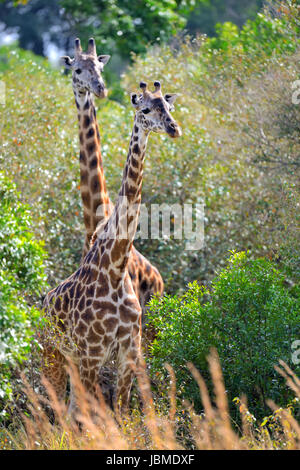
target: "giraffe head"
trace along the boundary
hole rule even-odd
[[[69,56],[62,57],[61,60],[64,66],[72,70],[73,89],[76,90],[80,93],[90,92],[101,98],[105,97],[108,94],[101,74],[104,66],[111,57],[108,55],[101,55],[97,56],[95,42],[93,38],[89,39],[87,53],[83,53],[78,37],[75,41],[75,56],[72,60]]]
[[[140,87],[142,91],[138,96],[135,92],[131,94],[131,100],[132,104],[136,110],[136,119],[142,126],[144,130],[158,132],[164,132],[173,138],[181,136],[181,130],[179,126],[169,113],[174,110],[174,103],[177,97],[177,94],[168,94],[162,95],[160,82],[156,81],[154,83],[154,91],[150,92],[147,88],[147,84],[143,82],[140,83]]]

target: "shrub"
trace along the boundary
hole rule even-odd
[[[14,368],[24,362],[32,349],[33,344],[37,344],[34,334],[34,327],[40,323],[41,314],[31,303],[37,299],[42,289],[46,287],[44,271],[42,265],[45,255],[42,243],[35,240],[31,230],[32,221],[28,206],[19,202],[19,196],[14,185],[0,171],[0,313],[0,401],[12,398],[12,376]],[[3,410],[0,419],[6,414]]]
[[[177,379],[185,397],[195,402],[199,411],[201,406],[198,399],[197,388],[190,379],[186,366],[187,361],[192,362],[207,379],[209,378],[206,358],[211,348],[216,348],[220,357],[229,402],[241,394],[247,395],[249,402],[249,409],[261,417],[266,414],[266,400],[270,398],[279,404],[286,403],[291,398],[281,378],[274,370],[274,365],[281,359],[287,363],[291,363],[291,344],[300,335],[299,320],[300,298],[292,295],[284,284],[284,278],[269,260],[262,258],[251,260],[244,251],[231,256],[227,267],[223,269],[213,281],[210,290],[193,282],[182,296],[165,296],[162,300],[153,299],[150,304],[149,319],[158,332],[151,350],[152,356],[150,360],[153,376],[162,375],[163,363],[168,362],[175,368]]]

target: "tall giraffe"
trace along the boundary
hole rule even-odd
[[[89,39],[87,54],[83,53],[78,37],[75,41],[75,55],[74,60],[67,56],[62,57],[63,64],[72,70],[72,83],[77,109],[79,125],[80,157],[80,187],[83,206],[84,221],[86,230],[82,261],[90,248],[92,236],[96,229],[101,230],[111,214],[113,207],[107,191],[102,161],[99,128],[97,121],[93,95],[102,98],[107,94],[101,73],[110,56],[106,55],[97,56],[94,38]],[[135,292],[140,302],[143,313],[143,326],[145,322],[146,305],[152,294],[163,294],[164,285],[161,275],[155,267],[132,246],[128,266],[129,272]]]
[[[90,394],[95,394],[99,369],[115,355],[118,370],[116,402],[120,399],[123,407],[127,408],[133,376],[133,367],[138,364],[141,342],[141,319],[142,311],[128,271],[128,263],[137,226],[141,201],[143,166],[147,142],[150,131],[166,133],[173,138],[181,135],[181,130],[170,114],[176,95],[162,95],[159,81],[154,83],[155,91],[151,93],[143,81],[140,85],[142,91],[141,95],[131,94],[131,102],[136,110],[132,134],[121,186],[116,205],[104,228],[97,231],[94,242],[79,268],[68,278],[47,294],[44,303],[46,314],[63,334],[59,342],[51,333],[43,338],[44,354],[44,373],[54,388],[60,400],[65,396],[67,372],[62,366],[68,357],[78,364],[81,381]],[[124,212],[124,199],[127,204]]]

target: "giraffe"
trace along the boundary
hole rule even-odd
[[[80,188],[83,206],[85,230],[85,238],[82,256],[82,261],[89,250],[93,234],[97,228],[102,229],[112,212],[113,206],[108,194],[104,173],[101,153],[100,136],[93,96],[101,98],[105,97],[107,93],[101,74],[104,66],[110,58],[109,54],[97,56],[94,38],[89,38],[87,54],[82,52],[80,40],[76,38],[75,43],[75,55],[74,60],[67,56],[61,58],[63,65],[72,70],[72,83],[78,117],[79,127],[80,157]],[[134,289],[141,305],[143,314],[142,321],[144,328],[146,321],[146,305],[152,295],[157,294],[162,296],[164,288],[163,280],[157,269],[142,255],[132,246],[128,264],[128,268]]]
[[[142,94],[131,93],[131,102],[136,110],[130,144],[120,189],[116,204],[110,217],[103,228],[96,230],[94,241],[79,268],[68,278],[47,294],[44,303],[45,314],[61,332],[62,336],[58,342],[49,329],[49,335],[44,334],[43,340],[44,352],[44,374],[53,387],[59,399],[64,399],[67,379],[67,372],[63,365],[68,357],[78,365],[81,380],[89,394],[96,395],[97,382],[99,369],[115,355],[117,366],[117,390],[115,403],[121,402],[122,410],[127,409],[135,366],[137,366],[141,352],[141,322],[142,310],[128,271],[128,263],[137,226],[141,201],[141,194],[143,167],[147,142],[150,131],[167,133],[172,139],[181,135],[181,130],[170,114],[177,95],[162,95],[160,83],[154,81],[155,91],[150,93],[145,82],[140,82]],[[124,199],[127,204],[124,212]],[[124,234],[124,224],[127,228]]]

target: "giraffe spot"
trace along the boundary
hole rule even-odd
[[[131,299],[127,298],[124,301],[124,305],[127,307],[131,307],[129,308],[136,310],[134,309],[139,310],[140,308],[140,306],[137,300],[138,299]]]
[[[132,186],[127,183],[129,182],[126,182],[125,187],[125,193],[129,201],[133,200],[137,194],[137,191],[136,186]]]
[[[87,185],[88,181],[88,172],[85,170],[81,170],[81,186]]]
[[[118,290],[117,293],[119,298],[122,298],[123,294],[123,292],[122,285],[121,285]]]
[[[113,289],[117,289],[118,286],[120,282],[121,278],[119,274],[115,273],[113,269],[112,268],[109,272],[109,276],[111,284]]]
[[[117,267],[119,270],[123,272],[127,263],[128,259],[128,256],[125,256]]]
[[[75,284],[71,285],[69,292],[70,298],[73,299],[74,297],[75,285],[73,285]]]
[[[86,155],[84,151],[82,149],[80,152],[79,159],[81,163],[86,164]]]
[[[139,162],[132,154],[131,161],[131,165],[136,168],[138,168],[139,164]]]
[[[113,331],[118,323],[118,319],[114,317],[109,317],[103,321],[103,324],[107,332],[109,332]]]
[[[65,295],[63,299],[63,303],[62,308],[64,312],[67,312],[69,307],[70,300],[68,296],[69,295]]]
[[[86,138],[88,139],[93,137],[95,133],[95,131],[93,127],[91,127],[86,134]]]
[[[126,349],[128,349],[130,345],[131,340],[129,336],[127,339],[122,342],[121,343],[122,347]]]
[[[108,336],[109,335],[104,335],[102,342],[103,346],[106,347],[112,342],[112,337]]]
[[[138,136],[134,136],[133,140],[136,141],[138,140]]]
[[[111,297],[114,302],[117,302],[118,298],[117,294],[114,292]]]
[[[75,310],[74,314],[74,318],[75,324],[77,323],[79,318],[79,314],[78,310]]]
[[[91,268],[91,272],[90,277],[91,283],[95,282],[98,278],[98,271],[95,269]],[[93,258],[93,263],[94,261],[94,256]]]
[[[81,366],[86,369],[88,368],[88,360],[84,358],[84,359],[81,360]]]
[[[97,334],[101,336],[104,335],[105,332],[100,321],[95,321],[93,324],[93,328]]]
[[[86,351],[87,344],[86,343],[85,339],[81,337],[78,338],[76,343],[78,347],[80,352]],[[83,325],[85,324],[83,323],[82,323]],[[76,333],[76,330],[75,331]]]
[[[135,180],[137,179],[139,174],[136,172],[131,168],[130,169],[128,175],[131,179]]]
[[[96,214],[97,212],[97,210],[100,205],[100,200],[98,196],[98,195],[97,193],[97,197],[98,198],[94,199],[93,204],[93,213]],[[98,223],[98,220],[97,221]]]
[[[138,128],[135,124],[134,128],[134,132],[137,133],[138,133]]]
[[[92,297],[94,296],[95,288],[95,287],[92,283],[86,290],[86,296],[88,297]]]
[[[98,175],[94,175],[92,179],[90,185],[91,183],[91,186],[92,190],[96,192],[97,190],[98,192],[100,188],[99,179]]]
[[[80,321],[78,325],[75,330],[75,333],[80,337],[84,336],[87,331],[88,328],[86,324],[81,321]]]
[[[138,326],[137,325],[133,325],[132,332],[132,337],[135,338],[140,332],[140,330]]]
[[[54,309],[58,311],[61,309],[61,299],[59,296],[56,300]]]
[[[83,140],[83,134],[84,133],[80,132],[79,135],[80,144],[84,144],[83,143],[84,138]]]
[[[140,155],[140,148],[138,144],[136,143],[135,143],[132,150],[133,150],[133,153],[135,153],[139,155]]]
[[[99,344],[101,338],[99,334],[96,333],[92,327],[90,327],[88,331],[88,336],[87,334],[86,340],[87,340],[89,344]]]
[[[89,215],[85,213],[84,216],[84,222],[86,227],[89,227],[90,225],[90,217]]]
[[[89,359],[88,362],[88,368],[92,368],[99,365],[99,361],[96,359]]]
[[[100,265],[100,269],[103,268],[103,269],[107,269],[109,266],[110,262],[109,257],[107,253],[104,253],[102,257],[101,258]]]
[[[122,325],[121,324],[118,328],[117,333],[117,337],[122,338],[122,337],[130,334],[130,328],[128,327],[126,327]]]
[[[110,249],[112,245],[114,240],[113,239],[109,239],[106,244],[106,249],[109,250]]]
[[[85,300],[84,295],[80,300],[78,304],[78,309],[79,311],[83,311],[83,310],[85,307]]]
[[[84,313],[81,315],[81,319],[85,322],[88,323],[95,319],[95,317],[92,310],[90,309],[92,308],[87,308],[89,309],[86,309]]]
[[[97,166],[98,162],[97,157],[94,157],[91,161],[89,165],[90,169],[91,170],[95,169]]]
[[[141,284],[140,286],[141,290],[146,291],[147,289],[147,282],[144,280]]]
[[[116,240],[114,245],[111,251],[111,258],[113,263],[114,263],[119,259],[126,249],[127,247],[128,241],[125,239],[121,239],[120,241]]]
[[[83,287],[79,284],[81,283],[78,283],[76,288],[75,297],[77,299],[79,299],[81,296],[83,292]],[[81,270],[77,271],[80,273],[81,273]]]
[[[98,357],[101,355],[102,349],[100,346],[95,347],[91,346],[89,348],[89,355]]]
[[[81,193],[83,203],[85,206],[90,207],[91,200],[91,196],[90,195],[88,192],[82,192],[82,195]]]
[[[108,280],[107,276],[106,276],[101,272],[99,276],[98,287],[97,285],[96,296],[97,298],[106,296],[109,292],[109,287]]]
[[[108,313],[114,314],[117,312],[117,308],[116,307],[113,303],[106,301],[101,301],[95,300],[93,303],[93,308],[97,313],[97,318],[103,318],[103,314],[104,315]]]
[[[121,321],[122,321],[125,323],[131,322],[135,322],[137,320],[138,316],[135,312],[132,312],[129,308],[124,305],[121,305],[119,308]]]
[[[91,100],[87,99],[84,105],[84,110],[88,110],[90,106],[90,101]]]
[[[91,142],[91,143],[87,145],[87,148],[86,146],[89,155],[92,155],[95,151],[95,142]]]
[[[89,116],[90,115],[85,115],[83,121],[83,126],[84,128],[88,128],[90,126],[91,120]]]

